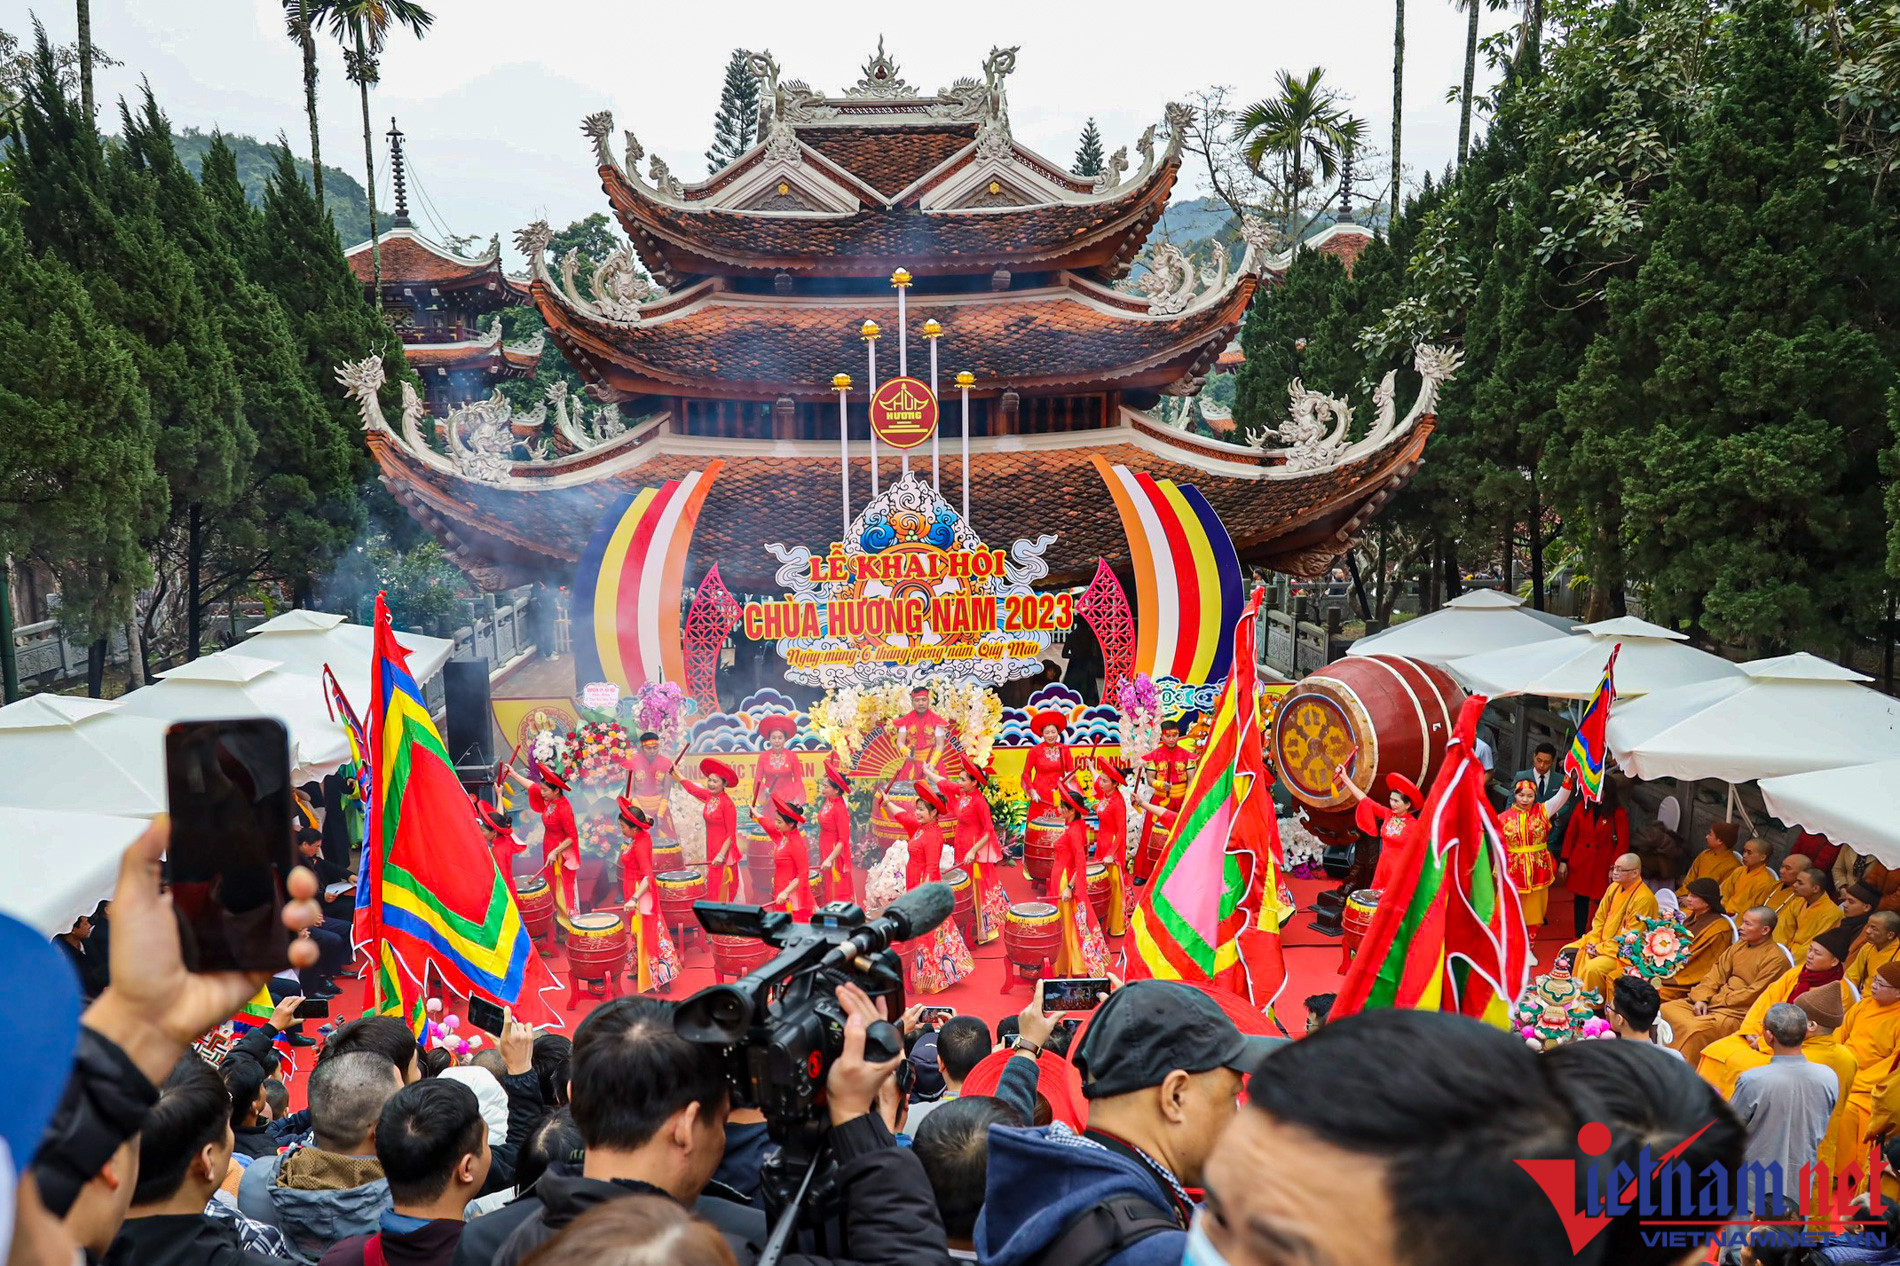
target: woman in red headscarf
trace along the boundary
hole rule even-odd
[[[907,833],[906,889],[914,889],[924,883],[941,882],[941,855],[944,845],[939,818],[949,807],[942,795],[926,783],[917,784],[915,812],[895,804],[881,789],[877,796],[886,811]],[[917,943],[911,957],[911,988],[918,992],[937,993],[967,976],[974,969],[974,960],[953,919],[946,919],[927,939]]]
[[[1056,845],[1049,890],[1056,899],[1062,928],[1062,938],[1053,975],[1060,977],[1100,977],[1106,972],[1108,959],[1106,942],[1087,895],[1087,874],[1089,842],[1085,799],[1073,784],[1066,781],[1057,787],[1057,806],[1065,824],[1063,833]]]
[[[709,757],[700,761],[700,773],[706,780],[703,784],[680,775],[676,768],[670,771],[684,789],[702,803],[702,815],[705,825],[705,846],[707,877],[707,900],[730,901],[739,899],[739,877],[740,855],[737,842],[736,809],[727,790],[739,781],[735,770],[723,760]]]
[[[550,885],[555,900],[557,917],[564,927],[572,929],[571,918],[578,910],[579,841],[574,811],[567,795],[571,788],[569,781],[550,766],[537,761],[533,764],[540,783],[530,783],[511,767],[507,771],[518,783],[527,789],[532,810],[541,817],[543,829],[543,868],[548,871]]]
[[[755,819],[771,817],[770,807],[777,797],[789,804],[803,804],[805,800],[803,762],[787,745],[797,730],[794,718],[783,714],[776,714],[762,719],[757,728],[765,745],[754,767],[755,787],[751,805]]]
[[[851,846],[850,810],[846,797],[850,789],[849,778],[835,766],[827,766],[822,781],[822,801],[818,817],[820,862],[825,902],[858,902]]]
[[[945,798],[956,821],[955,844],[958,865],[968,873],[972,882],[975,940],[982,944],[1001,936],[1008,909],[1008,898],[1001,881],[1002,851],[986,794],[992,782],[987,772],[964,754],[960,754],[959,777],[954,787],[949,789],[934,771],[926,771],[933,787]]]
[[[623,795],[617,798],[619,820],[628,838],[621,855],[625,915],[634,958],[634,976],[638,991],[666,990],[679,973],[679,958],[658,908],[651,831],[653,822],[644,809]]]
[[[1123,796],[1128,776],[1112,761],[1095,762],[1098,824],[1095,833],[1095,859],[1107,867],[1110,893],[1106,933],[1113,936],[1124,935],[1134,889],[1126,881],[1124,868],[1128,850],[1127,803]]]
[[[1370,888],[1383,891],[1410,867],[1411,859],[1401,846],[1425,798],[1415,783],[1396,772],[1386,775],[1387,805],[1381,806],[1357,787],[1342,765],[1335,768],[1335,786],[1343,788],[1356,802],[1355,821],[1361,831],[1379,840],[1380,852]]]
[[[1074,762],[1070,748],[1061,740],[1068,719],[1056,710],[1043,710],[1031,720],[1032,731],[1041,739],[1026,758],[1023,780],[1027,795],[1029,820],[1034,820],[1040,813],[1056,811],[1057,806],[1056,788],[1074,772]]]
[[[773,845],[773,891],[765,904],[767,909],[785,911],[800,921],[809,921],[814,908],[809,879],[809,851],[803,831],[806,816],[801,806],[774,795],[771,805],[771,812],[759,822]]]

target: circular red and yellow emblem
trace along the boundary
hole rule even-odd
[[[926,384],[915,378],[898,377],[881,384],[870,400],[869,412],[871,428],[877,439],[897,449],[912,449],[927,441],[936,430],[939,418],[939,404]]]

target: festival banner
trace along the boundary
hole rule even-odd
[[[1595,803],[1601,799],[1607,754],[1607,726],[1614,695],[1614,666],[1622,645],[1618,642],[1613,647],[1604,669],[1603,676],[1588,702],[1567,754],[1565,764],[1567,771],[1575,777],[1577,788],[1588,802]]]
[[[496,698],[491,700],[491,711],[508,750],[530,751],[536,733],[551,730],[564,734],[572,732],[579,726],[581,719],[574,700],[562,697],[537,697],[533,698]]]
[[[749,639],[776,642],[791,681],[830,689],[915,681],[946,673],[992,686],[1042,671],[1042,658],[1057,635],[1073,629],[1076,609],[1072,593],[1037,593],[1032,586],[1049,574],[1041,554],[1057,539],[1048,534],[1015,542],[1007,552],[989,547],[925,480],[907,476],[889,486],[856,517],[846,540],[832,543],[824,554],[776,543],[766,546],[780,564],[776,579],[787,588],[782,597],[745,603],[739,632]]]

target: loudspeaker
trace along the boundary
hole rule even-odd
[[[451,762],[457,769],[492,767],[495,760],[492,737],[494,724],[491,713],[489,671],[487,660],[449,661],[444,666],[446,741]]]

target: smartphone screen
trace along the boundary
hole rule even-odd
[[[171,830],[166,866],[173,903],[179,914],[186,967],[194,972],[279,971],[286,966],[290,935],[282,920],[286,875],[293,864],[291,771],[288,736],[282,723],[272,718],[177,722],[166,733],[167,788]]]
[[[1064,1011],[1091,1011],[1100,1005],[1099,995],[1107,995],[1111,983],[1105,978],[1055,978],[1042,980],[1042,1007],[1045,1013]]]
[[[306,999],[296,1008],[295,1015],[297,1019],[326,1018],[330,1013],[330,1004],[328,999]]]
[[[932,1027],[940,1027],[943,1022],[957,1014],[956,1008],[948,1006],[926,1006],[920,1012],[919,1019],[921,1024]]]
[[[479,995],[470,994],[468,1008],[468,1019],[470,1024],[496,1037],[501,1037],[505,1021],[504,1010],[500,1005]]]

